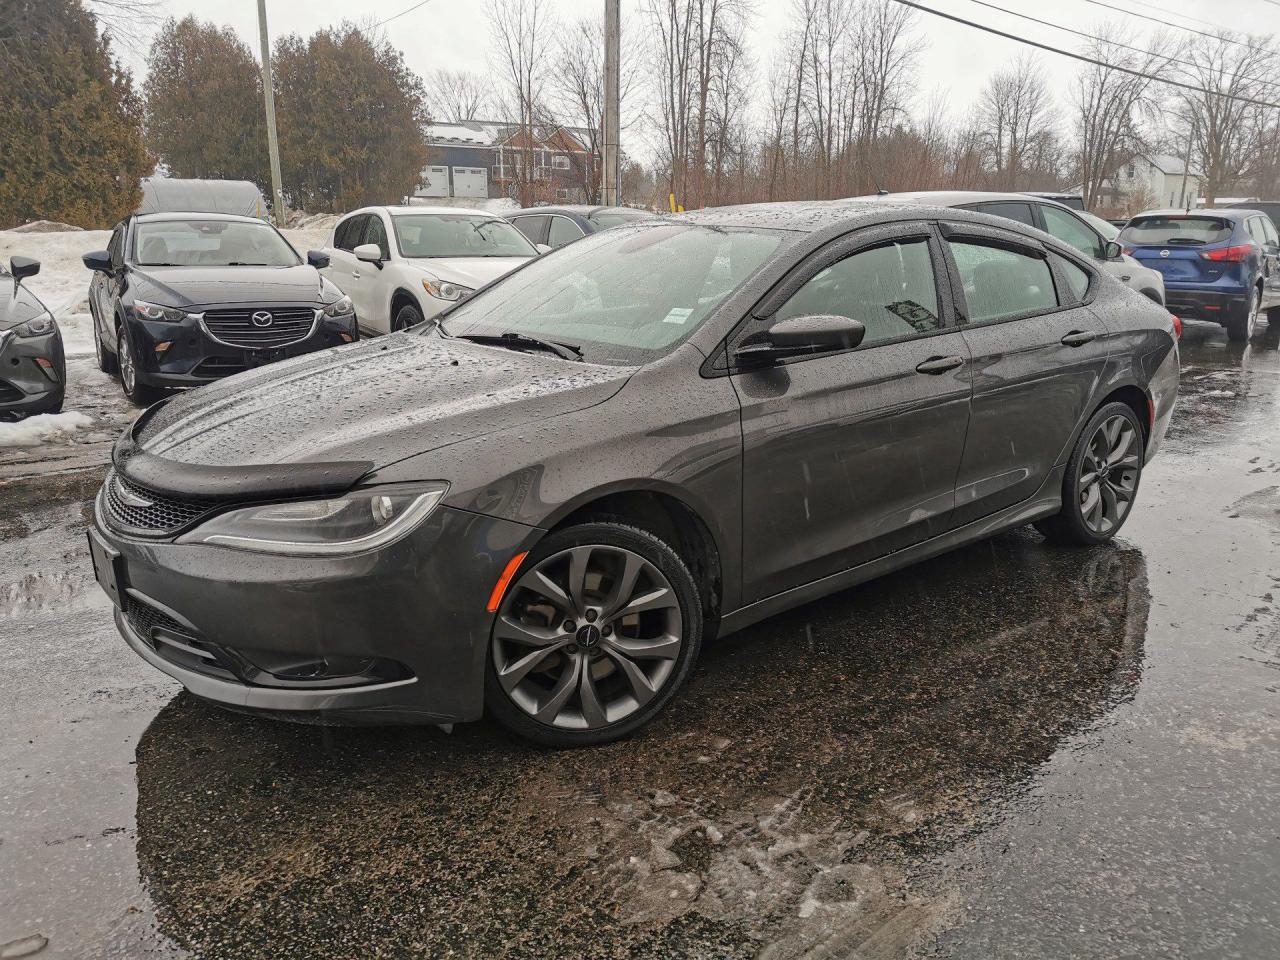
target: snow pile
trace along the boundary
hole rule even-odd
[[[19,230],[0,231],[0,262],[6,263],[14,255],[29,257],[41,261],[40,273],[24,281],[24,285],[44,303],[54,316],[61,329],[67,355],[89,354],[93,352],[92,327],[87,298],[91,275],[80,259],[84,253],[105,249],[110,237],[109,231],[89,231],[70,228],[60,232],[32,233]]]
[[[294,221],[291,217],[290,227],[300,229],[319,229],[332,230],[340,216],[333,214],[320,213],[300,216]]]
[[[92,419],[81,412],[65,412],[56,414],[39,414],[14,423],[0,422],[0,449],[7,448],[36,446],[44,443],[69,441],[75,432],[92,426]]]
[[[77,231],[83,231],[83,228],[57,221],[41,220],[36,220],[11,229],[13,233],[43,233]]]

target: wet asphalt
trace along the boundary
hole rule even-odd
[[[89,435],[57,448],[0,454],[0,957],[962,957],[1280,957],[1280,353],[1270,333],[1246,347],[1228,345],[1216,329],[1188,326],[1178,411],[1164,450],[1144,474],[1138,505],[1116,543],[1090,551],[1050,548],[1030,529],[1003,535],[822,601],[710,644],[686,691],[660,720],[633,740],[592,750],[552,753],[519,744],[486,721],[453,730],[313,728],[232,715],[193,699],[127,651],[92,578],[83,538],[110,437]],[[107,434],[131,414],[87,373],[83,396]]]

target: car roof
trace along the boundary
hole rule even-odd
[[[1162,208],[1143,211],[1131,218],[1132,220],[1144,217],[1162,216],[1167,217],[1181,217],[1210,216],[1236,221],[1252,214],[1256,215],[1265,216],[1261,211],[1244,208],[1200,208],[1189,211],[1182,208]]]
[[[966,220],[1009,231],[1028,233],[1040,240],[1053,238],[1032,227],[1000,217],[888,196],[825,201],[800,201],[761,203],[705,209],[662,217],[660,223],[689,223],[698,225],[782,230],[810,234],[836,227],[854,229],[881,222],[941,218]]]
[[[393,216],[412,214],[463,216],[492,219],[502,219],[502,215],[491,211],[473,209],[466,207],[437,206],[399,205],[392,206],[370,207],[355,210],[344,216],[361,213],[368,213],[384,211]]]
[[[1003,202],[1044,203],[1069,209],[1052,197],[1041,194],[987,191],[911,191],[852,198],[860,200],[873,199],[898,199],[944,207],[953,207],[967,204],[985,202]],[[1056,194],[1053,196],[1075,196],[1070,194]]]
[[[649,211],[619,206],[564,205],[529,207],[503,213],[505,217],[536,215],[567,214],[588,218],[597,214],[613,212],[635,214],[639,216],[654,216]]]
[[[167,211],[145,214],[138,214],[133,218],[139,223],[158,222],[179,222],[191,220],[236,222],[249,223],[264,223],[268,222],[253,216],[197,211],[188,212],[174,211]]]

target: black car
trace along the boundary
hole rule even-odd
[[[193,387],[276,360],[350,342],[359,337],[351,299],[318,272],[328,264],[328,255],[311,250],[304,261],[275,227],[252,217],[207,213],[162,213],[132,216],[115,226],[107,250],[85,254],[82,262],[94,272],[89,297],[98,365],[106,373],[118,374],[125,394],[134,402],[147,403],[158,388]]]
[[[1244,201],[1222,205],[1227,209],[1241,209],[1254,210],[1264,213],[1272,222],[1275,227],[1280,231],[1280,201],[1274,200],[1259,200],[1255,201]]]
[[[535,207],[516,211],[504,216],[534,244],[553,249],[558,248],[586,236],[617,225],[652,218],[652,213],[630,208],[581,205]]]
[[[62,339],[56,322],[45,306],[22,284],[22,280],[39,273],[39,261],[16,256],[11,258],[8,270],[0,265],[0,416],[55,413],[61,410],[65,392],[65,363]]]

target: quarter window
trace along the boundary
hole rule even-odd
[[[950,247],[961,281],[968,310],[968,321],[972,324],[991,322],[1054,309],[1058,304],[1049,264],[1045,259],[977,242],[950,242]]]
[[[1090,275],[1082,268],[1073,262],[1056,254],[1052,254],[1053,260],[1065,278],[1068,289],[1074,301],[1079,302],[1085,299],[1090,281]]]
[[[927,239],[913,239],[893,242],[863,250],[821,271],[804,284],[775,314],[774,321],[808,315],[837,315],[859,320],[866,329],[863,346],[930,333],[942,327],[932,260]]]
[[[1068,212],[1042,204],[1041,210],[1045,223],[1045,231],[1095,259],[1102,259],[1104,254],[1102,239],[1094,231],[1076,217]]]

